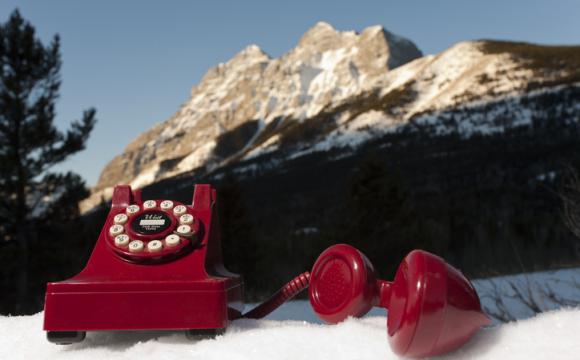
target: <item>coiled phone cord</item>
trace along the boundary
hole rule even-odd
[[[309,286],[310,278],[310,272],[305,272],[297,276],[282,287],[267,300],[241,316],[241,318],[259,319],[266,316],[279,307],[285,302],[291,299]]]

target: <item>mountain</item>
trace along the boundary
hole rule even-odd
[[[378,26],[369,27],[360,33],[336,31],[330,24],[320,22],[304,34],[295,48],[274,60],[255,45],[250,45],[227,62],[210,69],[200,82],[192,88],[190,97],[170,119],[143,133],[104,168],[91,197],[82,204],[83,211],[90,209],[104,197],[110,197],[111,187],[118,183],[129,183],[138,188],[176,175],[194,171],[209,173],[227,165],[241,163],[247,170],[267,166],[259,162],[262,155],[269,154],[269,168],[286,160],[329,149],[342,149],[346,156],[362,144],[388,133],[430,128],[433,136],[457,132],[466,137],[503,131],[507,127],[516,127],[529,123],[534,117],[534,107],[521,104],[527,99],[547,92],[557,92],[579,81],[577,47],[553,47],[494,41],[473,41],[460,43],[437,55],[423,56],[413,43]],[[476,116],[461,116],[471,110],[490,106],[496,107],[495,113],[481,112]],[[512,115],[507,122],[502,120],[508,113]]]
[[[326,23],[317,24],[302,37],[296,47],[278,59],[272,59],[256,45],[250,45],[227,62],[209,70],[198,85],[193,87],[190,97],[172,118],[143,133],[125,149],[124,153],[112,160],[103,170],[95,190],[100,191],[121,182],[140,186],[203,166],[216,167],[244,148],[255,147],[274,140],[276,126],[302,122],[353,97],[378,87],[384,73],[421,56],[420,52],[412,42],[391,33],[378,26],[367,28],[360,35],[353,32],[339,32]],[[219,137],[235,129],[240,129],[242,139],[235,139],[233,144],[218,144]]]

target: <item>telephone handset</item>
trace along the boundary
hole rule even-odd
[[[309,286],[309,299],[314,312],[326,323],[335,324],[349,317],[362,317],[376,306],[388,309],[387,326],[387,334],[392,350],[399,355],[409,357],[424,357],[438,355],[448,352],[462,345],[472,337],[480,327],[490,324],[490,320],[482,311],[480,301],[473,286],[463,274],[436,255],[420,250],[414,250],[406,256],[399,266],[393,282],[377,279],[373,266],[366,256],[352,246],[345,244],[338,244],[330,247],[321,253],[310,272],[302,273],[287,284],[269,299],[242,316],[246,318],[262,318],[304,289]]]
[[[441,354],[461,346],[482,326],[491,322],[482,311],[478,295],[468,279],[438,256],[419,250],[412,251],[400,264],[393,282],[378,279],[371,263],[360,251],[346,244],[334,245],[324,251],[316,261],[311,271],[296,276],[269,299],[245,314],[241,313],[243,284],[240,277],[227,271],[223,265],[215,212],[216,192],[210,185],[196,185],[191,206],[167,199],[141,201],[140,193],[127,186],[118,186],[114,189],[111,211],[87,265],[81,273],[71,279],[47,285],[44,326],[49,341],[61,344],[83,341],[86,330],[185,329],[190,336],[219,334],[224,331],[229,321],[241,318],[262,318],[309,286],[310,302],[316,314],[327,323],[337,323],[350,316],[361,317],[376,305],[388,309],[387,332],[391,347],[398,355],[419,357]]]

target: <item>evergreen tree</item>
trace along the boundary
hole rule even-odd
[[[60,77],[61,60],[59,36],[55,35],[50,44],[45,45],[36,37],[34,27],[15,10],[6,23],[0,25],[0,224],[0,240],[16,245],[16,295],[14,312],[20,313],[28,295],[30,242],[39,237],[36,230],[40,224],[77,215],[77,201],[86,195],[84,184],[78,175],[51,173],[51,168],[73,154],[83,149],[96,120],[94,109],[86,110],[81,119],[73,122],[68,130],[61,132],[53,125],[55,106],[61,82]]]
[[[409,193],[401,175],[388,169],[386,165],[377,156],[371,155],[364,159],[354,171],[349,184],[346,216],[343,222],[345,229],[345,241],[350,242],[364,253],[376,264],[381,264],[380,271],[385,275],[392,274],[403,256],[411,249],[415,238],[416,220],[413,214]]]
[[[253,223],[250,218],[242,188],[240,184],[237,180],[231,173],[227,173],[218,188],[218,207],[221,233],[221,240],[225,267],[233,272],[243,275],[246,286],[246,290],[251,293],[255,289],[257,280],[260,275],[258,272],[260,256],[260,247],[256,242]]]

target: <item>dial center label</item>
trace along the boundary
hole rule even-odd
[[[159,233],[165,231],[171,224],[171,220],[169,216],[164,212],[160,211],[149,211],[151,212],[146,212],[140,215],[133,220],[131,225],[133,230],[138,233],[145,235],[149,235]]]

